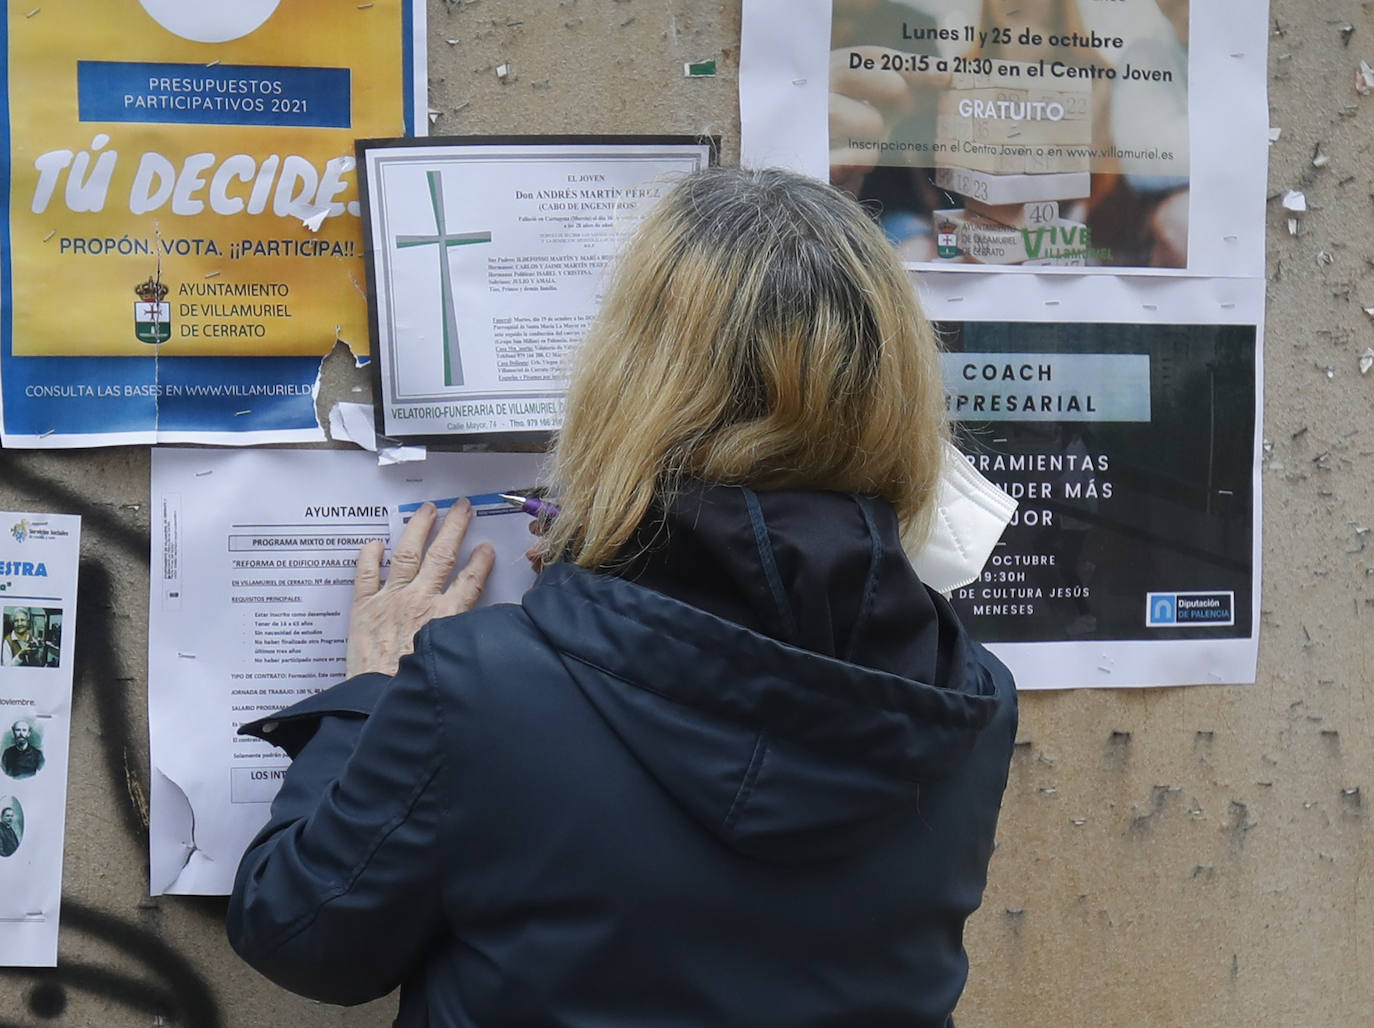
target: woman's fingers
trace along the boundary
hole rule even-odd
[[[533,571],[537,574],[541,572],[543,567],[545,552],[544,547],[542,543],[537,543],[526,550],[524,556],[529,563]]]
[[[495,559],[494,549],[489,543],[483,542],[474,548],[466,564],[444,594],[444,607],[448,614],[462,613],[473,608],[479,599],[494,565]]]
[[[437,593],[442,591],[456,563],[466,531],[472,521],[473,515],[470,502],[464,498],[455,502],[445,516],[433,541],[425,554],[418,572],[414,577],[415,584],[425,590]]]
[[[375,594],[381,586],[380,571],[381,562],[385,549],[385,544],[380,540],[371,540],[360,549],[355,565],[354,600],[355,604],[359,601]]]
[[[391,589],[407,584],[418,574],[423,558],[425,541],[428,537],[438,512],[432,503],[426,502],[413,515],[393,549],[390,568],[385,587]]]

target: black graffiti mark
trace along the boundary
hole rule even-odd
[[[121,800],[120,811],[125,829],[140,841],[147,837],[146,813],[135,798],[136,790],[147,796],[146,776],[141,767],[135,767],[129,754],[136,720],[129,703],[131,678],[122,675],[110,612],[115,606],[114,590],[108,570],[95,560],[81,560],[78,572],[77,626],[73,683],[74,698],[89,698],[95,708],[105,769]]]
[[[193,965],[163,941],[139,925],[63,897],[62,938],[73,932],[90,935],[132,958],[137,969],[132,974],[90,962],[61,960],[54,969],[0,969],[0,981],[29,986],[24,999],[28,1014],[49,1025],[61,1020],[74,993],[88,993],[136,1014],[194,1028],[221,1028],[223,1020],[211,987]],[[92,702],[106,771],[121,797],[122,824],[143,849],[146,845],[146,818],[147,772],[136,759],[135,734],[143,721],[131,704],[133,679],[121,665],[117,623],[111,615],[119,602],[128,603],[107,567],[98,558],[85,558],[79,565],[73,693]],[[102,547],[148,563],[149,541],[146,532],[122,519],[112,507],[93,503],[91,498],[22,466],[21,460],[7,461],[6,487],[32,499],[39,508],[81,514],[84,535],[98,539]],[[222,924],[225,900],[189,901],[182,905]],[[0,1028],[31,1028],[35,1026],[3,1020]],[[0,995],[16,996],[14,990],[0,987]],[[13,1017],[18,1003],[4,1012]]]
[[[190,962],[153,934],[119,918],[74,901],[63,900],[63,932],[84,932],[132,957],[151,973],[151,981],[84,962],[60,962],[56,968],[36,970],[0,970],[0,980],[38,980],[26,997],[28,1012],[49,1022],[65,1012],[72,991],[87,992],[132,1011],[189,1028],[222,1028],[223,1018],[211,988]],[[0,1022],[0,1028],[31,1028],[18,1023]]]
[[[57,1018],[66,1010],[67,996],[65,989],[58,983],[49,981],[42,981],[30,991],[28,1001],[29,1010],[37,1017],[48,1020]]]
[[[130,525],[115,514],[109,506],[92,503],[91,498],[25,467],[15,454],[11,453],[5,469],[5,483],[7,488],[19,493],[41,498],[49,510],[80,514],[84,531],[93,530],[105,540],[146,565],[149,560],[149,539],[145,532]]]

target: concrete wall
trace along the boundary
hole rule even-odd
[[[1303,187],[1313,208],[1292,237],[1276,199],[1271,201],[1265,415],[1264,590],[1259,682],[1252,686],[1027,695],[987,900],[969,927],[972,976],[960,1013],[960,1025],[1354,1025],[1367,1023],[1374,998],[1367,809],[1371,796],[1371,713],[1364,680],[1374,638],[1373,433],[1369,420],[1374,379],[1359,372],[1358,357],[1374,340],[1371,234],[1374,97],[1358,97],[1351,82],[1362,55],[1374,61],[1374,18],[1358,0],[1274,0],[1271,16],[1271,123],[1284,131],[1271,150],[1271,193]],[[148,450],[0,452],[0,509],[78,512],[85,518],[60,964],[56,970],[0,969],[0,1026],[367,1026],[390,1024],[391,1000],[342,1013],[282,993],[239,964],[221,937],[224,900],[147,897],[146,619],[148,578]],[[736,92],[739,28],[738,0],[433,0],[429,11],[433,133],[709,132],[723,135],[726,162],[738,155]],[[331,362],[325,399],[346,397],[357,375],[346,358]],[[681,63],[714,55],[720,64],[716,79],[683,79]],[[493,68],[509,61],[515,78],[499,82]],[[1314,149],[1331,159],[1315,169]]]

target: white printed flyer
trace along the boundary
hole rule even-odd
[[[714,161],[716,141],[689,137],[482,137],[360,141],[358,148],[368,226],[367,254],[372,296],[383,434],[394,437],[548,432],[561,426],[567,361],[598,311],[605,270],[627,236],[676,179]]]
[[[747,166],[782,165],[831,182],[867,203],[909,266],[923,270],[1219,276],[1262,276],[1267,153],[1267,2],[1254,0],[1207,4],[1180,0],[1057,0],[1029,5],[981,0],[744,0],[740,74],[741,160]]]
[[[151,893],[228,894],[241,852],[264,822],[289,759],[264,741],[237,735],[238,726],[275,712],[343,680],[356,555],[365,542],[389,536],[417,504],[428,499],[443,508],[466,496],[476,513],[464,550],[485,539],[496,547],[497,562],[481,602],[517,601],[535,577],[523,554],[530,544],[529,517],[500,500],[499,493],[525,491],[535,484],[541,454],[433,453],[426,461],[379,467],[375,454],[351,450],[188,450],[155,448],[152,455],[153,534],[149,629],[149,724],[152,765],[150,825]]]
[[[80,532],[79,516],[35,513],[0,513],[0,714],[0,966],[56,966],[63,858]]]

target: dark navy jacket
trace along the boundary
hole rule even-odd
[[[1015,689],[1007,669],[967,636],[944,599],[919,584],[901,550],[893,511],[881,501],[839,494],[709,487],[692,491],[642,534],[653,550],[613,575],[554,564],[517,605],[497,605],[429,624],[394,678],[363,674],[255,726],[296,756],[264,828],[242,859],[227,921],[233,947],[268,977],[298,993],[335,1003],[360,1003],[402,986],[398,1026],[780,1026],[946,1026],[967,977],[962,925],[981,900],[1016,727]]]

